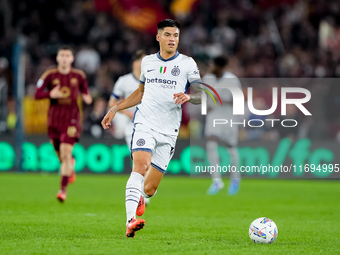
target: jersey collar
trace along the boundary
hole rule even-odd
[[[161,60],[165,62],[170,61],[178,57],[179,56],[179,52],[177,50],[175,54],[175,55],[168,59],[165,59],[161,57],[160,52],[160,50],[157,54],[157,57]]]

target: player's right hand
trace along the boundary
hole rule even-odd
[[[101,123],[101,124],[104,129],[108,129],[110,127],[112,119],[114,118],[116,114],[112,111],[110,110],[104,117]]]
[[[60,85],[57,85],[57,86],[53,88],[50,92],[50,98],[56,99],[60,98],[64,97],[63,96],[60,90]]]

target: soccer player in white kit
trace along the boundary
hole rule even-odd
[[[230,183],[228,189],[229,195],[234,195],[239,191],[241,177],[239,170],[239,156],[237,148],[238,140],[238,125],[234,125],[230,126],[230,120],[237,122],[236,116],[233,116],[232,101],[232,94],[227,88],[215,88],[217,92],[220,96],[222,101],[222,105],[208,105],[210,109],[207,115],[205,129],[205,135],[207,138],[206,151],[207,149],[207,155],[210,165],[215,166],[220,164],[220,158],[218,152],[218,146],[221,145],[226,147],[230,157],[230,162],[231,166],[235,166],[236,171],[230,171]],[[225,71],[228,61],[225,57],[216,57],[213,61],[211,72],[207,74],[203,77],[203,81],[213,87],[218,84],[225,84],[227,83],[232,84],[241,88],[241,84],[238,78],[234,74]],[[207,194],[212,195],[217,194],[224,186],[220,172],[216,171],[211,173],[213,182],[207,192]],[[229,121],[228,125],[217,125],[213,128],[213,119],[226,119]]]
[[[182,117],[182,103],[189,102],[195,104],[201,104],[201,92],[199,82],[201,82],[199,71],[195,62],[192,58],[178,53],[177,49],[179,41],[180,25],[177,21],[167,19],[158,23],[156,38],[160,46],[160,51],[156,54],[149,55],[143,58],[142,62],[139,88],[126,99],[111,108],[102,121],[103,128],[107,129],[117,112],[134,106],[138,104],[133,120],[134,124],[131,146],[131,151],[133,162],[133,169],[126,186],[126,206],[127,224],[126,237],[134,237],[135,232],[143,228],[145,224],[144,219],[136,218],[136,214],[140,217],[144,212],[145,206],[142,202],[143,197],[150,197],[154,195],[173,155]],[[186,94],[190,85],[195,94]]]
[[[109,109],[115,105],[119,102],[127,98],[138,88],[139,84],[139,80],[141,73],[141,63],[146,54],[144,50],[138,50],[133,54],[132,59],[132,72],[123,76],[119,77],[115,84],[109,103]],[[125,139],[129,149],[131,145],[131,139],[133,131],[134,126],[132,121],[136,107],[131,107],[131,108],[121,111],[117,113],[113,121],[114,124],[119,133],[122,132],[124,133]]]
[[[138,88],[139,84],[139,80],[141,73],[141,64],[142,60],[146,55],[145,50],[138,50],[133,54],[132,58],[132,72],[123,76],[119,77],[113,89],[112,95],[109,102],[109,109],[115,105],[119,102],[127,98]],[[134,125],[132,121],[136,107],[131,107],[131,108],[118,112],[113,120],[115,127],[119,132],[123,132],[124,134],[127,145],[130,149],[133,130]],[[145,198],[145,203],[147,206],[150,202],[150,198]]]

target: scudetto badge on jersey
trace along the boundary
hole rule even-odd
[[[161,66],[160,69],[160,73],[163,74],[166,72],[167,67],[165,67]]]

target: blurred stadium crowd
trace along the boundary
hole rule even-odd
[[[257,78],[262,77],[314,77],[318,78],[331,77],[340,77],[340,1],[309,0],[305,1],[285,0],[278,1],[260,0],[222,1],[196,0],[189,12],[175,12],[173,6],[173,1],[162,0],[159,4],[169,16],[178,19],[182,24],[179,51],[194,58],[198,63],[202,77],[208,70],[210,59],[222,55],[229,57],[229,70],[239,77]],[[49,67],[55,64],[56,49],[63,43],[71,44],[75,49],[75,67],[84,70],[88,77],[91,94],[96,98],[92,106],[84,109],[84,133],[91,135],[90,126],[99,124],[107,109],[107,103],[114,85],[119,76],[131,71],[130,57],[137,49],[144,48],[148,54],[158,52],[158,45],[154,34],[137,31],[123,24],[113,14],[96,11],[94,0],[57,0],[53,1],[41,0],[2,0],[0,11],[0,83],[7,87],[8,101],[8,111],[2,106],[2,114],[0,118],[7,118],[14,110],[13,94],[12,61],[13,46],[19,35],[26,45],[26,70],[25,79],[27,96],[33,96],[35,89],[35,85],[41,74]],[[332,88],[324,89],[316,87],[310,90],[322,91],[322,96],[315,107],[321,109],[314,118],[322,117],[323,124],[313,125],[313,131],[299,132],[311,137],[324,138],[336,137],[340,127],[340,89]],[[281,134],[280,129],[273,135],[265,130],[259,133],[250,134],[245,128],[240,134],[242,139],[255,139],[259,138],[274,139],[288,134]],[[261,100],[263,88],[259,87],[257,92],[258,102],[263,109],[269,108],[265,99]],[[184,119],[182,123],[185,129],[189,122],[188,107],[184,107]],[[298,135],[298,130],[293,129],[293,135]],[[109,135],[114,135],[114,128]],[[0,130],[7,130],[2,126]]]

